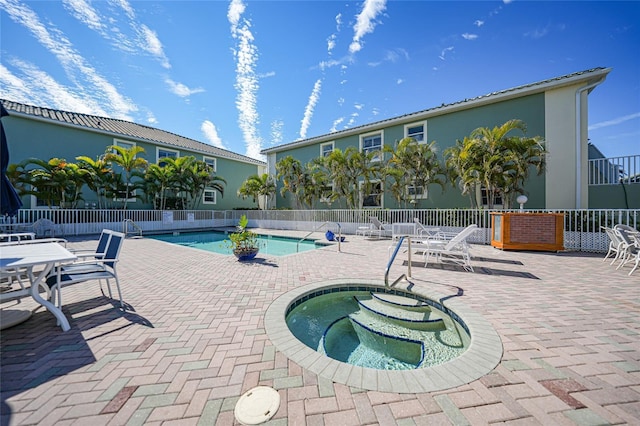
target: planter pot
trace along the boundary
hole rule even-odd
[[[250,260],[256,257],[257,253],[259,252],[259,248],[255,248],[252,250],[246,250],[238,251],[234,250],[233,252],[239,261],[245,261]]]

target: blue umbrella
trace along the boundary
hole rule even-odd
[[[22,202],[15,189],[6,175],[7,168],[9,163],[9,153],[7,140],[1,118],[9,115],[4,106],[0,102],[0,127],[1,141],[0,164],[1,168],[0,185],[0,208],[2,216],[7,215],[12,216],[16,215],[18,210],[22,207]]]

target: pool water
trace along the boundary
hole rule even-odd
[[[176,235],[168,234],[149,236],[151,238],[171,243],[225,255],[231,255],[232,251],[229,245],[228,233],[224,232],[187,232]],[[276,256],[284,256],[317,249],[326,246],[311,240],[305,240],[301,242],[296,238],[265,235],[258,234],[258,238],[260,245],[260,253]]]
[[[372,318],[369,312],[363,311],[358,301],[366,301],[372,299],[370,291],[356,291],[333,292],[308,298],[293,308],[286,317],[287,325],[295,337],[309,347],[325,355],[342,362],[363,367],[385,370],[406,370],[429,367],[449,361],[459,356],[468,348],[470,339],[465,330],[448,315],[432,306],[426,315],[433,325],[426,326],[419,329],[406,327],[390,318]]]

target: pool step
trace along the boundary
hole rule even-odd
[[[406,310],[419,311],[431,311],[431,307],[427,304],[418,300],[402,296],[384,293],[378,293],[372,292],[371,295],[373,299],[377,300],[382,303],[394,306],[400,307]]]
[[[413,330],[441,330],[446,328],[444,321],[441,317],[436,317],[428,306],[408,306],[394,303],[390,304],[377,298],[368,299],[356,297],[355,298],[359,305],[362,316],[368,316],[373,318],[383,324],[394,325],[396,329],[404,327]],[[405,298],[407,301],[412,299]]]

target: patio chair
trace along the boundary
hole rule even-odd
[[[92,258],[98,260],[103,258],[106,250],[107,244],[111,235],[112,231],[108,229],[103,229],[99,237],[97,246],[95,250],[89,249],[83,249],[69,250],[74,254],[80,259],[85,259]]]
[[[613,228],[607,227],[602,226],[601,229],[603,229],[607,235],[610,241],[609,242],[608,251],[603,260],[604,262],[612,256],[611,266],[620,257],[622,248],[624,243],[617,233],[615,232]]]
[[[36,221],[32,226],[35,233],[37,237],[46,237],[47,235],[51,237],[55,237],[59,233],[59,226],[49,219],[41,218]]]
[[[635,243],[635,236],[637,233],[636,229],[625,227],[617,224],[613,229],[621,242],[619,247],[619,256],[620,262],[616,269],[620,269],[625,264],[638,256],[638,248]]]
[[[427,237],[437,237],[438,233],[440,233],[442,229],[435,227],[428,227],[421,223],[419,219],[418,218],[414,218],[414,222],[415,222],[418,228],[418,232],[420,236]]]
[[[463,267],[466,271],[473,272],[473,268],[470,262],[471,258],[470,253],[470,248],[466,240],[472,234],[478,230],[476,223],[468,226],[458,233],[451,240],[432,238],[426,239],[421,241],[420,249],[423,250],[423,254],[425,262],[425,267],[428,265],[429,259],[432,256],[441,261],[450,261]]]
[[[108,288],[109,298],[113,299],[110,283],[109,279],[114,279],[117,287],[121,308],[124,308],[121,290],[116,268],[122,244],[125,238],[125,234],[117,232],[111,231],[106,233],[108,237],[104,254],[102,258],[89,261],[83,261],[60,265],[49,276],[46,281],[51,291],[52,302],[57,304],[60,309],[62,306],[62,301],[61,288],[70,285],[91,281],[98,280],[100,284],[100,288],[103,295],[102,280],[105,280]]]
[[[628,261],[634,261],[634,265],[628,275],[630,276],[638,267],[640,263],[640,233],[633,233],[635,234],[631,234],[631,239],[633,240],[635,249],[635,259],[632,255]]]
[[[370,216],[371,228],[369,235],[370,237],[377,236],[378,238],[387,237],[392,237],[392,226],[381,223],[375,216]]]

